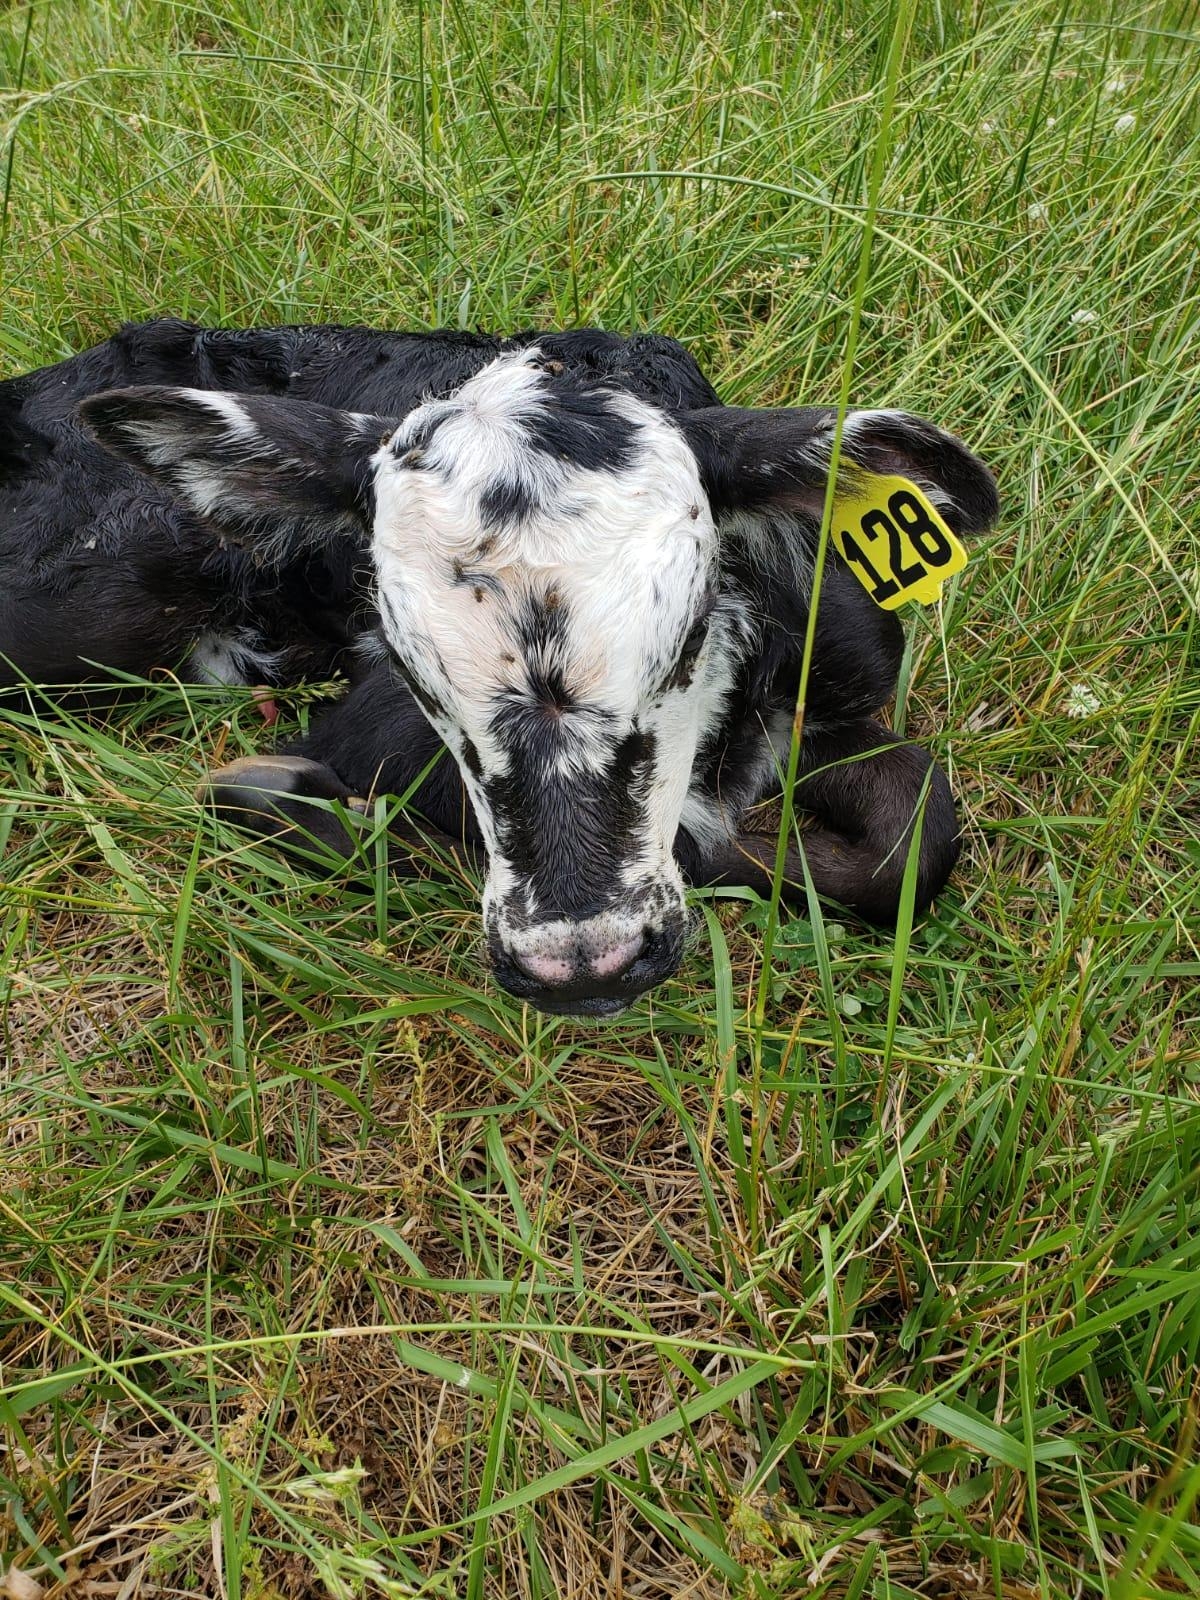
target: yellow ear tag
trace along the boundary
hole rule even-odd
[[[965,549],[935,507],[915,484],[903,477],[861,472],[853,492],[835,499],[831,534],[834,545],[878,606],[892,611],[910,600],[929,605],[939,598],[943,580],[961,571],[969,560]]]

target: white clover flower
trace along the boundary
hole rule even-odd
[[[1056,126],[1057,120],[1055,116],[1047,116],[1045,125],[1047,129],[1052,129]]]
[[[991,121],[985,120],[980,125],[981,131],[985,136],[989,136],[993,134],[995,130],[995,125]]]
[[[1131,113],[1126,113],[1118,117],[1113,126],[1113,133],[1119,137],[1125,137],[1135,129],[1137,124],[1137,117]]]
[[[1097,322],[1098,314],[1094,311],[1083,307],[1072,312],[1069,320],[1072,325],[1081,326],[1091,325]]]
[[[1104,93],[1109,96],[1115,96],[1124,93],[1128,86],[1128,79],[1124,74],[1118,73],[1104,83]]]
[[[1073,719],[1080,719],[1093,715],[1100,709],[1102,702],[1094,688],[1084,683],[1077,683],[1069,686],[1065,703],[1066,716]]]
[[[1027,216],[1031,222],[1042,222],[1047,219],[1049,207],[1044,203],[1035,201],[1030,203],[1027,207]]]

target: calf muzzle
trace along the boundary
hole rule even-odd
[[[678,926],[648,927],[598,942],[585,923],[577,935],[560,929],[553,945],[542,943],[507,946],[494,933],[488,940],[495,977],[502,988],[548,1014],[568,1016],[612,1017],[627,1009],[638,997],[676,972],[682,954],[684,929],[681,918]]]

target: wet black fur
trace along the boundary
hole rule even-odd
[[[345,671],[351,686],[296,749],[330,769],[344,794],[404,791],[442,746],[389,656],[351,648],[376,623],[364,537],[345,536],[372,514],[364,461],[390,427],[425,399],[449,396],[498,354],[537,343],[545,358],[545,383],[563,402],[538,416],[529,445],[601,470],[619,471],[635,445],[634,432],[598,390],[625,389],[675,418],[696,455],[714,513],[767,511],[797,541],[814,538],[825,478],[820,448],[827,412],[725,409],[688,352],[669,338],[585,330],[505,337],[453,332],[410,334],[331,326],[217,330],[169,320],[126,327],[104,343],[50,368],[0,383],[0,689],[27,679],[57,686],[179,665],[201,632],[245,630],[278,658],[264,680],[283,685]],[[799,800],[818,822],[805,847],[817,886],[872,920],[894,918],[914,806],[925,806],[917,903],[927,902],[945,882],[958,852],[958,828],[946,779],[921,750],[897,740],[872,719],[894,692],[904,642],[899,622],[875,607],[847,569],[832,555],[821,597]],[[188,509],[169,470],[154,478],[97,443],[93,427],[120,453],[124,390],[149,387],[212,389],[253,397],[250,413],[300,457],[317,429],[323,470],[295,478],[295,536],[284,526],[270,559],[231,540],[254,532],[256,498],[271,472],[271,460],[239,462],[232,509],[214,525]],[[761,762],[764,725],[791,716],[809,604],[788,560],[764,559],[762,545],[724,539],[719,591],[756,619],[757,636],[721,725],[705,734],[694,773],[712,797],[740,805],[748,772]],[[553,740],[553,716],[511,734],[530,801],[509,846],[564,916],[585,916],[600,896],[604,861],[637,824],[649,757],[634,737],[594,796],[536,774]],[[902,472],[941,487],[954,503],[947,519],[963,533],[988,527],[997,513],[992,477],[962,446],[928,424],[882,418],[847,453],[872,470]],[[750,835],[731,848],[706,848],[681,830],[675,852],[692,882],[767,882],[771,849]],[[415,807],[448,836],[479,839],[455,762],[439,760],[415,797]],[[487,512],[496,524],[529,512],[520,488],[499,481],[489,494]],[[563,620],[547,610],[527,620],[531,635],[560,629]],[[328,414],[290,419],[297,399],[330,408]],[[339,411],[367,417],[353,438]]]

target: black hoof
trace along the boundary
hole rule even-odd
[[[222,816],[260,836],[276,838],[289,834],[289,842],[302,846],[308,839],[328,848],[343,858],[356,854],[357,840],[338,815],[319,802],[338,801],[347,812],[364,812],[365,802],[351,794],[332,769],[308,758],[266,755],[242,757],[212,772],[199,794],[210,801]]]

